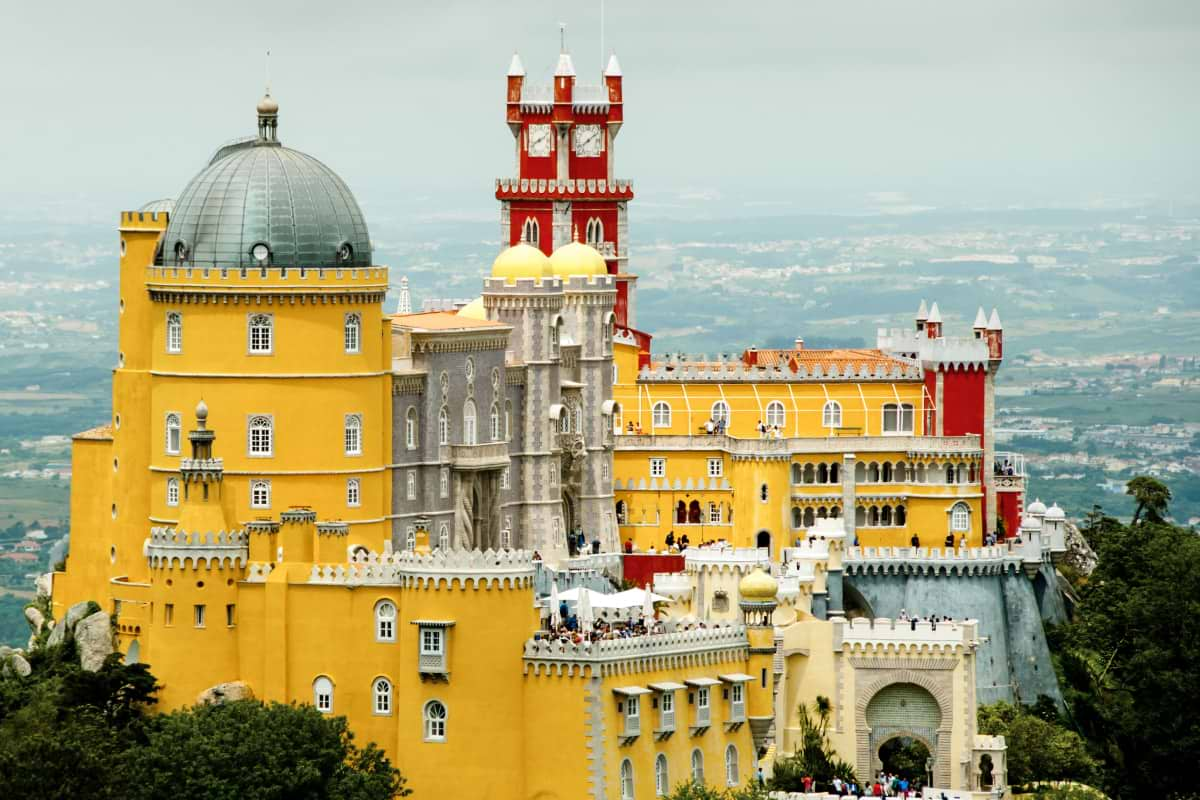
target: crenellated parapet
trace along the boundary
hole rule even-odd
[[[983,451],[980,436],[973,434],[958,436],[848,436],[826,437],[787,437],[778,439],[740,438],[727,435],[636,435],[622,434],[615,437],[616,450],[704,451],[724,452],[736,459],[766,459],[825,454],[888,452],[903,452],[910,458],[957,457],[982,457]]]
[[[852,655],[938,655],[972,651],[978,643],[977,624],[974,620],[934,623],[926,621],[894,620],[883,618],[868,619],[864,617],[848,620],[833,619],[833,650]]]
[[[311,584],[355,586],[360,585],[385,585],[416,588],[510,588],[519,589],[532,587],[534,574],[532,552],[520,550],[489,550],[435,550],[427,555],[411,552],[359,554],[350,563],[314,565],[307,581]]]
[[[773,366],[748,365],[739,357],[718,358],[715,362],[706,360],[704,355],[675,362],[643,367],[638,376],[639,382],[748,382],[752,383],[771,382],[830,382],[839,380],[858,382],[884,382],[921,380],[923,374],[919,363],[898,363],[891,366],[847,363],[825,367],[814,363],[811,368],[801,365],[795,370]]]
[[[591,199],[600,196],[622,199],[633,199],[632,180],[618,179],[610,181],[603,179],[569,179],[565,180],[549,179],[499,178],[495,182],[497,199],[527,199],[549,197],[556,199]]]
[[[554,639],[529,639],[524,646],[525,673],[596,677],[711,665],[747,657],[749,646],[745,627],[741,625],[717,626],[657,634],[576,643]]]
[[[248,535],[242,531],[197,533],[188,533],[165,527],[155,527],[144,543],[143,551],[151,568],[166,568],[181,567],[204,568],[233,566],[245,567],[248,556]]]
[[[145,283],[152,301],[203,304],[290,305],[381,302],[388,288],[388,269],[383,267],[337,268],[267,268],[164,266],[153,266],[145,268]]]
[[[683,552],[685,559],[685,571],[694,572],[702,570],[747,572],[757,566],[770,567],[770,553],[768,548],[713,548],[689,548]]]

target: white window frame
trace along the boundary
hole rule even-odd
[[[709,524],[722,524],[723,510],[721,503],[710,501],[708,505],[709,517]]]
[[[953,533],[965,533],[970,531],[971,513],[970,506],[964,502],[958,502],[953,505],[950,511],[950,528]]]
[[[438,433],[440,445],[448,445],[450,441],[450,436],[449,413],[447,407],[443,406],[439,409],[438,420]]]
[[[194,604],[194,628],[206,628],[206,604]]]
[[[248,457],[257,458],[273,457],[273,416],[266,414],[252,414],[247,416],[247,451]],[[265,448],[262,441],[256,442],[255,432],[265,431]]]
[[[652,428],[667,428],[671,427],[672,417],[672,410],[670,404],[665,401],[656,401],[652,407]]]
[[[500,410],[498,403],[493,403],[490,408],[489,417],[489,423],[490,441],[502,441],[502,436]]]
[[[522,240],[526,243],[536,247],[539,245],[540,231],[540,227],[537,219],[533,217],[526,217],[523,227]]]
[[[385,598],[377,602],[375,606],[375,641],[382,643],[394,643],[396,639],[397,606],[392,600]]]
[[[655,760],[655,797],[665,797],[670,792],[669,775],[669,767],[666,755],[662,753],[658,753]]]
[[[443,522],[439,524],[438,533],[438,547],[444,552],[450,550],[450,538],[449,527],[447,523]]]
[[[385,677],[379,676],[372,683],[372,706],[374,715],[383,716],[392,716],[392,706],[393,690],[391,681]]]
[[[411,469],[406,471],[406,500],[411,501],[415,501],[417,498],[416,483],[416,471]]]
[[[181,415],[179,412],[168,412],[165,417],[165,451],[167,455],[179,455],[181,452],[182,432]]]
[[[247,352],[251,355],[273,355],[274,334],[273,314],[255,312],[247,315]]]
[[[424,742],[441,743],[446,741],[448,708],[441,700],[431,699],[424,705],[422,714],[423,718]],[[433,713],[440,708],[440,714]]]
[[[169,354],[178,354],[182,353],[182,343],[183,331],[182,314],[178,311],[169,311],[166,315],[166,352]]]
[[[731,409],[728,403],[724,400],[718,400],[712,404],[711,411],[711,418],[714,424],[724,422],[727,428],[731,420]]]
[[[361,507],[361,480],[358,478],[348,478],[346,486],[346,503],[347,507]]]
[[[361,315],[356,312],[350,312],[345,314],[344,321],[344,350],[346,354],[357,354],[361,353],[362,327],[362,322]]]
[[[344,416],[344,447],[346,456],[361,456],[363,452],[363,419],[361,414],[351,413]]]
[[[715,458],[707,458],[707,476],[711,478],[723,477],[723,459],[719,457]]]
[[[634,800],[634,781],[633,766],[630,759],[626,758],[622,760],[619,769],[619,782],[620,800]]]
[[[773,400],[768,403],[765,412],[766,424],[772,428],[777,427],[782,430],[786,428],[786,411],[783,403],[777,400]]]
[[[441,498],[445,498],[449,497],[449,469],[445,467],[440,468],[439,483],[439,494]]]
[[[420,651],[420,655],[427,655],[440,656],[444,655],[445,647],[445,633],[441,628],[427,627],[420,628],[420,640],[419,645]]]
[[[464,403],[463,408],[463,444],[468,445],[473,445],[477,443],[476,412],[476,406],[473,400],[468,398]]]
[[[174,477],[169,477],[166,486],[166,505],[170,507],[175,507],[179,505],[180,499],[180,486],[178,478]]]
[[[504,467],[501,472],[500,479],[500,488],[506,490],[510,488],[510,476],[509,467]]]
[[[830,400],[825,403],[822,410],[822,426],[828,428],[840,428],[842,425],[842,408],[839,402]]]
[[[733,787],[738,785],[739,759],[738,751],[735,745],[731,743],[727,747],[725,753],[726,781],[727,786]]]
[[[914,432],[915,417],[914,406],[909,403],[885,403],[882,408],[881,417],[881,430],[884,435],[908,435]],[[888,410],[894,410],[895,416],[895,429],[889,430],[887,424]]]
[[[250,508],[255,509],[271,509],[271,481],[264,479],[255,479],[250,481],[249,495],[250,501]]]
[[[334,685],[331,679],[326,676],[322,675],[316,678],[313,682],[314,705],[318,711],[324,714],[332,714],[334,705]]]
[[[410,406],[406,412],[405,419],[405,438],[406,448],[411,450],[417,448],[418,432],[418,415],[417,410],[414,406]]]
[[[703,752],[698,748],[693,748],[690,758],[691,775],[692,780],[702,783],[704,782],[704,773]]]
[[[649,465],[650,477],[655,478],[662,478],[666,476],[666,467],[667,459],[664,457],[653,457],[649,459]]]
[[[415,551],[416,543],[416,532],[414,526],[407,526],[405,533],[405,549],[410,552]]]

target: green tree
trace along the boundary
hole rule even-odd
[[[776,762],[770,784],[771,789],[794,792],[803,791],[803,777],[808,776],[823,788],[827,788],[834,777],[857,782],[853,766],[838,757],[828,738],[827,733],[832,706],[828,698],[818,695],[811,709],[803,703],[798,708],[797,726],[800,734],[800,742],[795,753]]]
[[[1097,541],[1098,565],[1081,590],[1074,623],[1062,632],[1057,655],[1072,717],[1107,761],[1106,790],[1122,798],[1195,794],[1194,765],[1200,761],[1200,718],[1184,710],[1200,700],[1200,594],[1200,536],[1189,530],[1145,520],[1135,526],[1113,526]]]
[[[1142,519],[1144,513],[1146,522],[1161,523],[1166,519],[1168,511],[1168,504],[1171,499],[1171,491],[1165,484],[1154,478],[1147,476],[1136,476],[1128,482],[1126,488],[1126,494],[1135,498],[1137,504],[1132,520],[1132,525],[1137,525]]]
[[[665,796],[665,800],[766,800],[767,796],[765,788],[760,787],[755,780],[743,787],[737,788],[717,789],[701,782],[692,780],[679,784]]]
[[[1018,786],[1035,781],[1073,780],[1086,783],[1094,781],[1099,777],[1098,765],[1088,752],[1087,743],[1079,734],[1061,725],[1052,703],[1029,707],[1000,702],[978,707],[978,729],[981,734],[1006,736],[1008,784]]]

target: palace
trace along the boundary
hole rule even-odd
[[[570,54],[561,52],[550,85],[530,84],[516,55],[508,69],[506,119],[515,143],[516,175],[496,181],[503,245],[473,302],[430,301],[413,314],[404,287],[401,314],[383,312],[390,271],[375,263],[368,225],[347,184],[319,160],[282,145],[279,103],[268,93],[257,105],[257,133],[222,147],[174,200],[120,214],[119,337],[111,423],[74,436],[70,550],[64,570],[51,576],[54,617],[91,598],[112,614],[124,658],[151,663],[166,709],[233,692],[345,714],[359,739],[378,742],[422,795],[512,798],[653,798],[685,779],[739,786],[797,745],[797,705],[832,698],[834,745],[866,777],[880,768],[880,746],[902,734],[927,744],[935,783],[965,793],[1003,786],[1003,741],[975,736],[975,704],[984,680],[1015,697],[1018,677],[978,663],[1003,620],[961,621],[977,608],[937,607],[960,622],[907,624],[881,617],[907,591],[870,584],[870,575],[963,574],[1018,578],[1009,606],[1033,603],[1021,635],[1042,636],[1032,579],[1047,583],[1063,538],[1061,510],[1025,508],[1021,458],[993,451],[993,380],[1003,357],[1003,330],[994,309],[960,338],[945,336],[939,306],[922,307],[909,331],[879,331],[876,349],[749,349],[735,356],[654,357],[651,335],[638,328],[627,216],[633,184],[614,177],[615,143],[623,122],[623,73],[614,55],[595,86],[579,84]],[[661,596],[633,635],[581,637],[557,629],[559,590],[590,587],[611,595],[625,577]],[[586,622],[590,612],[575,605],[567,616]]]

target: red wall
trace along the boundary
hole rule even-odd
[[[1020,519],[1023,506],[1023,494],[1019,492],[997,492],[998,516],[1003,519],[1006,533],[1008,538],[1014,538],[1019,530]]]
[[[551,129],[552,148],[548,156],[529,157],[526,145],[526,138],[529,124],[550,124],[550,114],[525,114],[523,120],[524,126],[521,132],[520,145],[520,169],[519,174],[521,178],[536,179],[555,179],[557,169],[557,150],[558,138],[554,128]]]
[[[685,571],[685,560],[682,554],[628,554],[623,556],[623,577],[627,580],[634,582],[639,588],[652,588],[654,573],[675,573]]]
[[[943,435],[954,436],[970,433],[982,436],[984,429],[984,406],[985,374],[983,370],[977,369],[964,370],[954,369],[943,372]]]
[[[547,256],[553,252],[553,215],[550,202],[541,201],[512,201],[510,208],[510,244],[515,244],[520,242],[524,224],[528,217],[533,217],[537,219],[539,224],[539,247]]]

